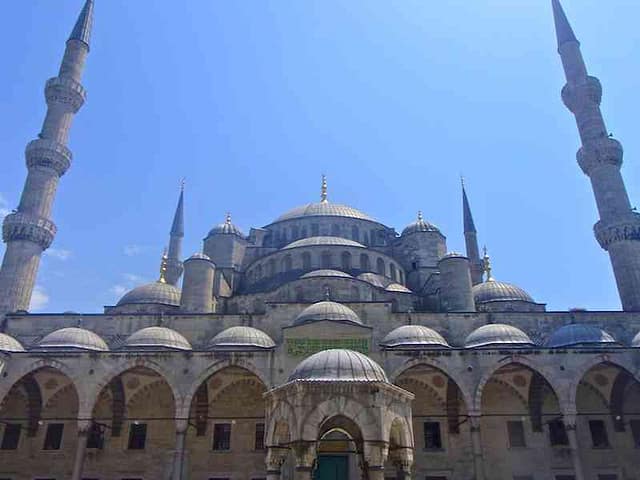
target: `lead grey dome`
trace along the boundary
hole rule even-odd
[[[117,306],[136,304],[156,304],[174,306],[180,306],[180,290],[175,286],[159,281],[137,287],[126,293],[118,302]]]
[[[636,348],[640,348],[640,331],[633,339],[631,343],[631,347]]]
[[[362,353],[344,349],[333,349],[319,352],[302,361],[289,376],[288,382],[297,381],[324,382],[336,381],[353,382],[388,382],[385,372],[378,364]]]
[[[353,218],[363,220],[376,221],[364,213],[352,207],[344,205],[332,203],[328,201],[322,201],[315,203],[310,203],[290,210],[276,219],[274,223],[293,219],[318,216],[327,216]]]
[[[436,331],[427,327],[419,325],[407,325],[396,328],[392,331],[382,340],[381,345],[386,348],[409,349],[449,348],[450,347],[446,340]]]
[[[365,246],[358,242],[346,238],[329,236],[316,236],[297,240],[287,245],[282,249],[288,249],[301,247],[320,246],[345,246],[362,248],[366,248]]]
[[[9,352],[13,353],[18,352],[24,352],[25,350],[19,341],[12,337],[4,333],[0,333],[0,352]]]
[[[420,214],[417,220],[404,228],[402,232],[402,236],[406,236],[414,233],[425,232],[435,232],[440,233],[439,228],[429,222],[425,221]]]
[[[473,293],[475,303],[480,304],[495,301],[520,301],[532,303],[536,303],[528,293],[518,286],[504,282],[500,282],[495,280],[489,280],[474,286],[472,291]]]
[[[590,346],[609,345],[617,343],[611,335],[598,327],[584,324],[570,324],[562,327],[553,332],[546,342],[545,346],[552,348],[556,348],[576,346]]]
[[[225,222],[217,225],[212,228],[207,236],[218,235],[234,235],[245,239],[243,232],[234,224],[229,221]]]
[[[299,277],[303,279],[321,277],[326,277],[349,278],[354,278],[349,274],[341,271],[329,269],[318,269],[320,270],[315,270],[305,274]]]
[[[223,349],[227,350],[240,349],[270,349],[275,347],[275,343],[268,334],[262,331],[248,326],[236,326],[227,329],[216,335],[209,343],[208,349]]]
[[[493,347],[508,347],[531,346],[535,345],[528,335],[518,328],[509,325],[501,324],[488,324],[480,327],[469,334],[465,341],[465,348]]]
[[[412,291],[406,287],[400,284],[396,283],[391,283],[384,289],[389,292],[406,293],[412,293]]]
[[[197,260],[195,259],[202,260],[211,261],[210,257],[209,256],[205,254],[200,252],[197,252],[190,256],[188,260]]]
[[[356,278],[379,288],[385,289],[388,286],[393,283],[392,281],[382,275],[371,272],[366,272],[357,276]]]
[[[95,333],[85,329],[74,327],[70,327],[60,329],[50,333],[37,343],[38,349],[67,349],[76,350],[99,351],[108,351],[109,349],[107,344],[100,336]]]
[[[183,350],[192,350],[192,346],[184,336],[174,330],[165,327],[156,326],[152,327],[147,327],[137,331],[130,335],[126,340],[123,347],[129,349],[143,348],[160,349]]]
[[[351,323],[361,325],[362,323],[358,316],[354,311],[347,307],[338,303],[330,301],[321,301],[306,308],[297,316],[293,324],[298,325],[326,320],[330,321]]]

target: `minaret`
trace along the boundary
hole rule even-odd
[[[554,17],[558,43],[558,51],[561,57],[567,82],[562,91],[562,98],[565,105],[575,116],[582,144],[577,156],[578,163],[585,174],[590,178],[595,197],[600,219],[594,226],[595,235],[601,247],[609,253],[622,304],[624,311],[640,311],[640,216],[632,210],[620,170],[622,164],[623,152],[621,144],[609,135],[600,110],[602,88],[598,79],[588,75],[585,63],[582,56],[579,43],[558,0],[552,0]]]
[[[170,239],[167,258],[166,278],[167,284],[176,285],[183,272],[183,264],[181,260],[182,252],[182,244],[184,236],[184,182],[182,182],[178,204],[174,216],[172,226],[170,233]]]
[[[56,234],[56,227],[50,218],[58,182],[71,165],[72,155],[67,145],[71,124],[74,116],[85,102],[86,92],[80,82],[89,50],[94,6],[93,0],[87,0],[68,40],[58,76],[46,81],[45,96],[48,108],[42,129],[37,139],[27,145],[25,154],[28,174],[17,210],[6,216],[3,225],[3,240],[8,243],[0,271],[0,316],[9,312],[28,310],[42,252],[50,246]]]
[[[483,269],[478,247],[477,234],[469,203],[465,188],[464,179],[462,179],[463,215],[464,233],[466,248],[466,252],[470,265],[472,284],[476,285],[482,282]]]

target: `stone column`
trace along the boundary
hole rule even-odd
[[[185,454],[186,438],[188,427],[188,421],[184,420],[179,420],[176,425],[176,445],[174,453],[174,458],[172,463],[171,480],[182,480],[185,460]],[[184,475],[184,479],[189,476]]]
[[[312,480],[313,468],[316,458],[316,449],[315,442],[308,442],[300,441],[294,446],[295,458],[295,465],[294,480]]]
[[[480,429],[481,427],[481,417],[479,413],[475,413],[469,415],[472,446],[474,464],[475,480],[484,480],[484,470],[481,437]]]
[[[74,462],[71,480],[81,480],[83,472],[89,432],[93,421],[83,420],[78,422],[78,437]]]
[[[366,441],[364,444],[364,455],[365,463],[368,473],[368,480],[384,480],[384,468],[389,452],[389,448],[387,443],[380,441],[377,442],[373,441]]]
[[[267,474],[267,480],[281,480],[281,469],[286,459],[288,452],[288,448],[278,447],[269,447],[265,461]]]
[[[411,470],[414,462],[413,449],[409,448],[403,448],[395,450],[394,454],[390,456],[393,463],[396,469],[396,480],[411,480]]]
[[[576,480],[585,480],[580,454],[577,433],[577,419],[575,414],[563,415],[563,421],[569,442],[571,452],[572,462],[574,466],[574,472]]]

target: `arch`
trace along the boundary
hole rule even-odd
[[[379,257],[376,262],[376,272],[381,275],[386,276],[386,265],[383,259]]]
[[[363,252],[360,256],[360,269],[366,272],[370,272],[371,268],[370,260],[368,255],[364,253]]]
[[[195,394],[195,414],[196,436],[204,436],[206,433],[208,423],[207,418],[210,401],[209,402],[208,384],[205,380],[197,390]]]
[[[300,231],[298,226],[296,225],[295,225],[291,227],[291,234],[292,240],[296,240],[296,239],[300,238]]]
[[[371,409],[357,401],[353,399],[337,395],[336,397],[324,401],[317,405],[305,418],[301,419],[300,429],[301,433],[300,438],[304,440],[310,440],[314,441],[320,438],[321,426],[325,423],[326,419],[334,417],[345,417],[354,423],[358,428],[364,440],[377,440],[376,427],[378,423],[376,419],[369,418],[372,414]]]
[[[395,264],[391,263],[390,264],[390,275],[393,281],[397,282],[398,281],[397,276],[397,272]]]
[[[360,242],[360,230],[358,226],[357,225],[353,225],[351,229],[351,236],[354,241]]]
[[[384,437],[389,439],[390,450],[399,449],[413,449],[413,436],[410,424],[407,418],[396,416],[389,424],[389,433]]]
[[[331,229],[331,235],[336,237],[340,237],[341,235],[341,226],[337,224],[332,224]]]
[[[341,265],[342,269],[346,271],[350,271],[352,268],[352,257],[351,253],[347,251],[343,251],[341,255]]]
[[[263,275],[263,271],[262,264],[258,264],[255,269],[255,277],[258,282],[262,277]]]
[[[293,263],[292,258],[290,254],[287,254],[282,260],[282,272],[285,273],[291,271],[293,268]]]
[[[266,442],[267,446],[288,446],[293,437],[297,437],[299,432],[296,410],[286,398],[283,397],[278,399],[277,403],[274,408],[269,409],[267,416],[268,420],[268,424],[266,430]]]
[[[266,266],[266,273],[268,278],[272,277],[275,275],[276,271],[276,267],[275,260],[272,258],[267,261]]]
[[[332,257],[331,252],[327,251],[323,251],[321,254],[321,268],[331,268],[332,266]]]
[[[617,432],[624,432],[626,429],[624,419],[624,410],[625,392],[628,386],[633,384],[634,380],[630,373],[625,370],[620,370],[614,381],[611,392],[611,398],[609,404],[614,427]]]
[[[303,252],[302,255],[302,259],[303,269],[305,270],[309,270],[312,268],[311,253],[309,252]]]

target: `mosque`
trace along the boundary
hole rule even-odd
[[[632,210],[620,172],[623,153],[620,143],[608,135],[600,109],[602,86],[587,72],[578,41],[558,0],[552,0],[559,52],[567,78],[561,97],[576,119],[582,143],[577,163],[591,181],[600,217],[594,229],[597,240],[610,257],[623,310],[547,312],[544,304],[521,288],[493,276],[489,255],[480,251],[469,199],[463,187],[462,205],[466,254],[449,253],[444,233],[420,215],[400,232],[359,210],[331,201],[326,178],[322,179],[319,200],[288,211],[266,225],[243,233],[229,217],[206,234],[201,252],[183,258],[185,200],[181,191],[157,281],[134,288],[100,314],[63,313],[31,314],[27,312],[42,252],[51,245],[57,230],[49,215],[59,182],[71,165],[72,155],[67,145],[72,119],[86,100],[81,78],[89,52],[94,0],[86,1],[66,46],[59,74],[45,83],[47,112],[40,135],[26,146],[27,178],[19,206],[3,220],[3,238],[7,245],[0,273],[0,480],[182,480],[404,480],[640,480],[640,216]]]

